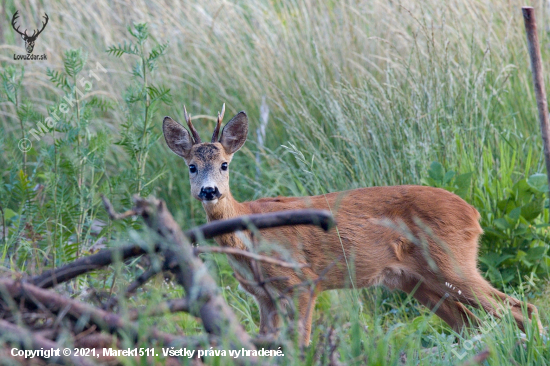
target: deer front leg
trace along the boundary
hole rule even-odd
[[[317,294],[312,292],[304,292],[299,295],[298,303],[300,316],[299,323],[300,346],[305,346],[309,345],[310,340],[312,319],[313,311],[315,307],[315,303],[317,298]]]
[[[259,334],[265,334],[276,333],[280,325],[280,318],[277,309],[276,304],[268,297],[260,296],[256,296],[256,299],[259,306],[260,314],[260,325]]]

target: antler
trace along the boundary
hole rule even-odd
[[[213,133],[211,141],[212,143],[217,142],[218,138],[219,132],[224,115],[225,111],[225,102],[222,107],[221,115],[219,111],[218,113],[217,124]]]
[[[19,29],[19,25],[16,29],[16,21],[19,16],[18,13],[18,9],[14,14],[12,18],[12,26],[16,32],[23,36],[28,37],[27,33],[26,35],[26,29],[24,33],[20,32]]]
[[[191,121],[191,117],[190,116],[187,112],[185,106],[184,107],[184,117],[191,132],[194,140],[194,144],[198,144],[202,142],[198,133],[194,127]]]
[[[38,37],[39,34],[43,31],[46,26],[48,22],[49,18],[46,12],[44,18],[45,18],[45,22],[43,22],[43,26],[41,30],[37,32],[36,34],[37,30],[34,31],[32,36],[30,36],[30,38],[34,38]]]

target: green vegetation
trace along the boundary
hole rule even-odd
[[[245,109],[252,124],[248,141],[232,162],[232,191],[238,200],[250,200],[265,196],[310,195],[374,185],[425,184],[453,190],[479,210],[485,234],[480,244],[480,267],[493,285],[538,305],[544,326],[548,328],[550,267],[547,183],[520,4],[512,1],[372,1],[322,2],[291,0],[222,2],[189,0],[175,8],[157,0],[129,5],[68,0],[20,9],[29,25],[45,10],[51,22],[37,40],[34,53],[47,53],[48,61],[14,61],[12,53],[24,53],[22,40],[8,26],[19,4],[9,0],[3,5],[0,36],[0,199],[2,222],[0,240],[1,272],[35,274],[106,246],[121,245],[143,228],[140,221],[109,222],[98,194],[105,193],[118,208],[130,208],[132,194],[154,195],[165,200],[183,229],[205,222],[202,206],[190,197],[187,171],[182,160],[168,150],[161,135],[161,119],[168,114],[182,123],[184,103],[202,137],[211,135],[217,111],[226,103],[226,117]],[[379,364],[458,364],[489,348],[488,365],[550,365],[550,344],[529,329],[523,343],[512,320],[494,321],[482,314],[491,326],[461,339],[440,320],[405,295],[376,288],[322,293],[316,307],[311,347],[302,352],[291,340],[278,364],[329,364],[331,328],[341,362],[346,365]],[[218,255],[204,255],[227,300],[250,333],[258,332],[259,313],[253,299],[240,290],[225,257]],[[144,269],[138,260],[76,280],[62,290],[81,297],[91,287],[106,295],[125,288],[132,277]],[[171,298],[182,294],[159,277],[128,302],[153,308],[167,293]],[[190,316],[179,314],[156,319],[157,326],[170,330],[182,329],[188,334],[201,332],[201,326]],[[546,9],[540,8],[537,13],[545,69],[550,71],[550,49]],[[265,136],[260,129],[262,99],[269,110]],[[29,138],[33,147],[24,153],[17,147],[21,138]],[[227,358],[207,364],[232,364]],[[140,319],[145,326],[153,320]]]

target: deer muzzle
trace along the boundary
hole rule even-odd
[[[210,201],[221,198],[221,194],[219,191],[217,187],[202,187],[200,192],[199,194],[199,198],[203,201]]]

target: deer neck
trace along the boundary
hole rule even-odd
[[[221,199],[215,204],[202,203],[207,215],[208,222],[209,221],[228,219],[245,214],[247,213],[244,205],[240,203],[234,199],[230,192],[226,196]]]
[[[208,222],[218,220],[229,219],[238,216],[250,213],[245,204],[240,203],[234,199],[230,193],[220,200],[215,205],[202,203],[207,215]],[[216,242],[221,246],[226,246],[241,249],[246,249],[245,245],[239,237],[234,233],[221,235],[215,238]]]

